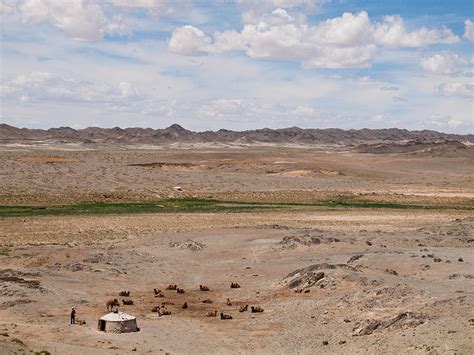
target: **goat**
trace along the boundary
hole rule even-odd
[[[223,320],[233,319],[234,318],[230,315],[222,313],[220,313],[220,319]]]
[[[160,317],[161,316],[164,315],[171,315],[171,311],[170,311],[165,308],[161,308],[159,312]]]
[[[258,306],[251,306],[251,312],[254,313],[259,313],[264,311],[264,309],[262,307]]]
[[[210,290],[209,287],[201,285],[199,285],[201,291],[209,291]]]
[[[242,306],[240,307],[239,312],[246,312],[248,309],[248,305],[243,306],[245,305]]]

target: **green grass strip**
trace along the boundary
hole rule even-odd
[[[340,208],[394,209],[409,210],[474,210],[474,204],[471,200],[467,205],[460,206],[405,204],[399,203],[366,201],[343,197],[335,199],[306,202],[272,203],[228,201],[185,198],[181,199],[168,199],[152,202],[108,203],[97,202],[62,205],[34,206],[0,206],[0,218],[5,217],[54,216],[81,215],[122,214],[167,213],[248,212],[260,210],[291,209],[314,207],[322,207],[331,209]]]

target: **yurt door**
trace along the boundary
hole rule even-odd
[[[99,331],[105,331],[106,327],[106,321],[104,320],[99,320]]]

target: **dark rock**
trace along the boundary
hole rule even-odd
[[[351,256],[349,260],[346,262],[349,264],[361,258],[362,257],[364,256],[362,254],[358,254],[356,255]]]
[[[306,285],[306,287],[310,287],[317,283],[317,282],[325,277],[325,273],[323,272],[311,272],[304,274],[301,277],[297,277],[292,280],[287,286],[291,289],[298,287],[304,282]]]
[[[392,318],[384,320],[366,320],[357,324],[353,330],[353,335],[356,336],[368,335],[372,334],[375,330],[395,327],[400,328],[415,327],[425,322],[425,317],[416,314],[411,312],[403,312]]]
[[[378,328],[380,327],[382,323],[380,321],[376,320],[367,320],[366,322],[353,329],[354,333],[353,335],[356,336],[370,335],[371,334]]]

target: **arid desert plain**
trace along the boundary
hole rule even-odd
[[[474,158],[473,147],[372,154],[341,146],[281,144],[223,144],[197,143],[154,145],[56,143],[2,144],[0,151],[0,354],[26,354],[43,351],[53,354],[180,354],[199,353],[320,354],[327,353],[350,354],[472,354],[474,350]],[[117,334],[97,331],[98,319],[106,313],[106,301],[118,298],[121,311],[136,317],[140,332]],[[68,325],[71,307],[85,324]],[[159,316],[152,309],[163,304],[171,314]],[[175,283],[184,293],[165,289]],[[263,308],[263,312],[251,313],[250,306]],[[122,305],[122,299],[133,299],[133,305]],[[123,290],[130,291],[130,297],[118,296]],[[221,320],[221,312],[234,318]],[[199,285],[206,285],[210,291],[201,291]],[[161,297],[156,297],[154,289],[161,289]],[[238,283],[241,288],[230,288],[231,283]],[[207,315],[217,310],[217,318]]]

